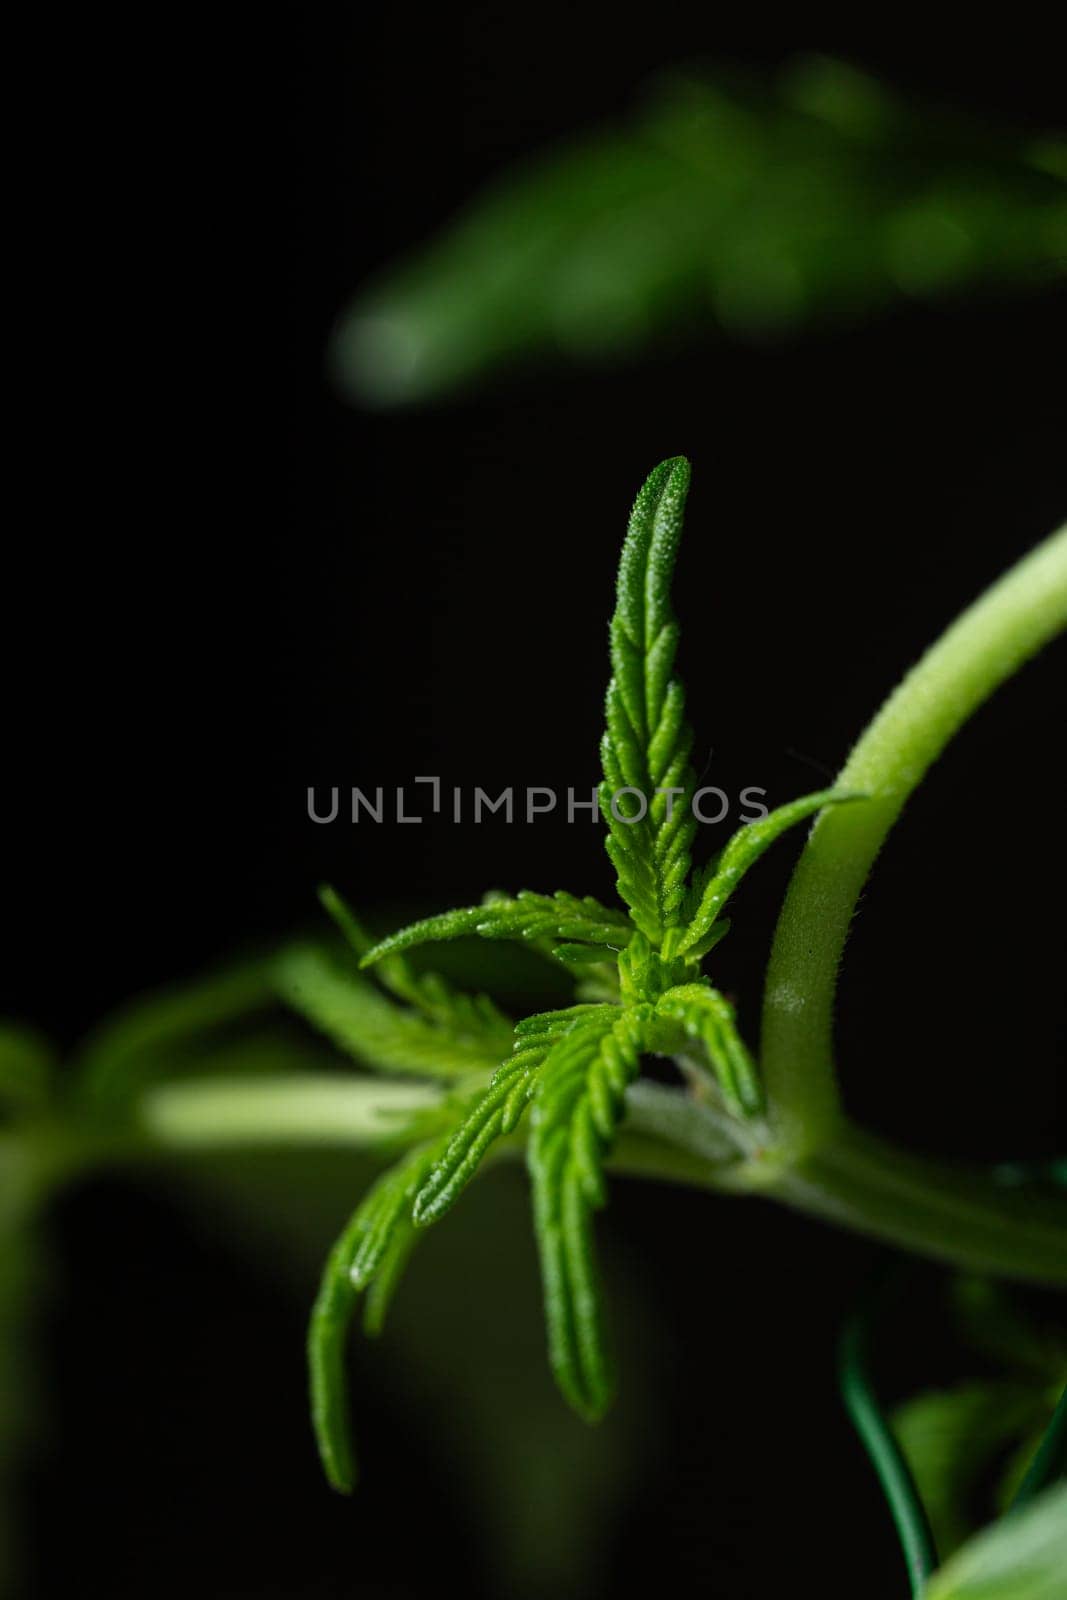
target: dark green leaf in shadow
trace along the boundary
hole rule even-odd
[[[508,172],[423,250],[358,298],[337,327],[332,358],[342,384],[359,399],[385,405],[421,400],[482,379],[522,358],[591,362],[631,355],[702,326],[742,338],[771,339],[819,325],[865,318],[902,298],[937,296],[985,286],[1029,288],[1061,277],[1067,257],[1067,198],[1062,141],[989,130],[912,106],[842,62],[803,57],[770,83],[680,73],[661,83],[627,124],[602,130]]]

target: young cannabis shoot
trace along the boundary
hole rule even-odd
[[[450,1209],[495,1144],[516,1135],[529,1108],[526,1149],[542,1275],[550,1364],[565,1399],[587,1420],[602,1416],[613,1393],[593,1251],[592,1214],[606,1202],[605,1167],[626,1110],[626,1095],[646,1056],[672,1057],[693,1090],[737,1124],[755,1123],[763,1105],[756,1065],[739,1032],[733,1006],[702,971],[704,960],[729,928],[722,911],[745,873],[781,833],[848,794],[826,790],[794,801],[741,828],[706,867],[692,867],[694,776],[683,686],[674,670],[678,636],[669,593],[690,476],[687,460],[675,457],[654,469],[636,498],[622,551],[610,637],[611,663],[599,798],[623,911],[560,891],[502,896],[420,921],[374,944],[333,890],[322,897],[360,960],[407,1009],[398,1016],[383,995],[360,993],[358,1013],[373,1034],[376,1015],[385,1023],[363,1047],[377,1065],[445,1080],[449,1092],[396,1134],[410,1149],[368,1192],[331,1252],[311,1319],[309,1349],[313,1421],[324,1468],[334,1487],[350,1490],[354,1474],[347,1419],[344,1343],[358,1297],[365,1292],[365,1327],[375,1333],[418,1233]],[[406,958],[411,947],[466,935],[522,941],[573,975],[576,1004],[509,1023],[489,1000],[457,993],[438,976],[416,973]],[[362,980],[330,969],[312,953],[292,953],[283,986],[289,998],[308,1018],[352,1047],[346,1013]]]

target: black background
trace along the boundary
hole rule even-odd
[[[769,348],[708,344],[620,371],[515,379],[443,408],[374,416],[339,401],[322,374],[326,335],[352,288],[426,236],[513,157],[625,110],[656,67],[701,58],[773,63],[800,46],[842,53],[915,94],[1041,130],[1063,113],[1055,52],[1041,38],[813,29],[743,34],[714,14],[659,6],[651,23],[583,10],[327,12],[144,37],[71,161],[96,197],[69,233],[56,327],[71,331],[73,383],[55,384],[54,482],[74,494],[62,531],[27,528],[26,633],[12,680],[16,764],[8,786],[6,1007],[69,1042],[124,997],[314,921],[314,884],[328,876],[363,906],[466,904],[491,885],[611,890],[592,825],[313,827],[304,813],[307,785],[391,785],[428,772],[467,786],[593,784],[613,562],[635,487],[663,455],[688,453],[695,473],[677,591],[691,711],[711,783],[765,786],[773,804],[823,783],[895,679],[962,604],[1063,518],[1061,298],[900,309],[873,326]],[[298,1368],[302,1310],[164,1194],[105,1183],[87,1187],[55,1217],[56,1287],[43,1337],[52,1431],[26,1497],[34,1593],[101,1584],[113,1595],[423,1595],[441,1561],[477,1595],[494,1592],[477,1553],[477,1524],[451,1504],[447,1446],[390,1415],[385,1350],[362,1432],[369,1487],[349,1506],[321,1490],[306,1431]],[[660,1439],[615,1535],[605,1593],[623,1580],[743,1597],[819,1573],[820,1593],[895,1597],[903,1587],[886,1515],[833,1398],[832,1334],[866,1269],[868,1248],[781,1214],[619,1187],[603,1232],[659,1307]],[[953,746],[892,838],[856,925],[843,980],[839,1042],[846,1099],[858,1117],[920,1149],[977,1157],[1040,1155],[1062,1145],[1062,956],[1052,923],[1061,786],[1062,649],[1053,649],[1006,689]],[[762,965],[795,845],[784,844],[747,887],[716,970],[755,1030]]]

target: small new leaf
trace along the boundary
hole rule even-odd
[[[507,1048],[511,1027],[510,1022],[489,997],[483,994],[469,994],[456,990],[435,972],[418,973],[403,954],[395,954],[378,961],[375,976],[382,987],[417,1010],[424,1016],[453,1034],[475,1038],[488,1036],[491,1051],[498,1053]],[[330,885],[319,890],[319,900],[337,924],[360,961],[373,949],[375,942],[343,899]]]
[[[742,877],[767,849],[788,829],[828,805],[863,798],[859,795],[826,789],[795,800],[744,826],[733,835],[706,875],[697,881],[689,897],[692,908],[687,927],[671,942],[671,953],[695,957],[702,956],[710,947],[709,938],[717,918]]]
[[[608,827],[607,850],[617,873],[617,886],[636,926],[656,946],[667,928],[676,925],[683,902],[695,824],[691,804],[695,781],[688,759],[693,737],[684,716],[684,690],[673,670],[679,631],[670,604],[670,587],[690,475],[688,462],[680,457],[662,463],[649,475],[634,504],[619,567],[616,608],[610,625],[612,677],[606,699],[607,730],[602,741],[603,778],[599,802]]]
[[[515,1052],[498,1068],[486,1090],[458,1128],[415,1199],[414,1220],[421,1227],[437,1220],[450,1208],[474,1176],[491,1145],[498,1139],[515,1131],[540,1082],[541,1070],[554,1044],[574,1028],[586,1026],[593,1016],[614,1017],[618,1009],[610,1005],[579,1006],[528,1018],[516,1027]]]
[[[351,1492],[356,1476],[348,1419],[348,1388],[345,1357],[348,1330],[359,1293],[378,1282],[378,1293],[372,1304],[370,1331],[379,1331],[388,1302],[410,1250],[410,1210],[413,1196],[441,1148],[439,1142],[410,1152],[378,1180],[365,1196],[330,1252],[310,1320],[307,1345],[312,1422],[322,1463],[330,1484],[341,1492]]]
[[[727,1108],[738,1117],[749,1118],[762,1111],[763,1099],[756,1064],[738,1032],[735,1010],[728,1000],[705,980],[678,986],[666,992],[657,1004],[657,1014],[679,1020],[688,1036],[701,1044],[720,1087]]]
[[[278,992],[287,1003],[359,1062],[375,1070],[451,1079],[492,1069],[510,1045],[511,1026],[495,1007],[482,1013],[473,1002],[465,1007],[451,1006],[437,1020],[399,1006],[381,994],[365,978],[327,951],[309,945],[290,948],[278,958],[275,975]]]
[[[605,1201],[603,1166],[623,1114],[625,1090],[638,1071],[646,1007],[605,1012],[578,1022],[553,1046],[539,1077],[528,1156],[534,1196],[534,1218],[541,1262],[550,1362],[561,1391],[579,1414],[591,1421],[603,1415],[611,1399],[612,1381],[604,1346],[599,1288],[593,1259],[592,1212]]]
[[[589,895],[580,899],[561,890],[550,896],[522,890],[516,897],[496,896],[479,906],[458,909],[413,923],[376,944],[360,960],[364,968],[417,945],[474,935],[490,939],[512,939],[530,942],[547,938],[604,947],[605,954],[623,948],[632,932],[624,915],[604,907]]]

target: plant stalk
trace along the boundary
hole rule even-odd
[[[776,1198],[807,1213],[875,1237],[904,1250],[937,1259],[963,1269],[1052,1286],[1067,1285],[1067,1196],[1039,1183],[1004,1186],[992,1174],[916,1156],[850,1126],[834,1142],[796,1164],[785,1167],[767,1191]]]
[[[771,1129],[758,1121],[739,1134],[740,1123],[684,1092],[643,1081],[629,1090],[627,1119],[611,1165],[615,1172],[713,1190],[764,1196],[907,1249],[959,1266],[1046,1284],[1067,1284],[1067,1193],[998,1183],[989,1174],[957,1169],[907,1153],[854,1129],[843,1129],[833,1144],[801,1160],[786,1159],[770,1140]],[[396,1081],[299,1076],[283,1078],[185,1079],[145,1091],[137,1124],[122,1143],[111,1140],[69,1151],[66,1169],[72,1177],[98,1164],[131,1165],[205,1149],[290,1147],[314,1151],[326,1146],[375,1149],[402,1137],[409,1120],[435,1103],[439,1090]],[[501,1140],[500,1156],[521,1156],[523,1140]],[[41,1127],[40,1140],[49,1144],[49,1128]]]
[[[1067,625],[1067,525],[1009,571],[959,617],[907,675],[860,738],[836,782],[838,788],[862,793],[868,798],[820,812],[795,869],[776,930],[765,986],[762,1026],[762,1073],[777,1145],[783,1154],[800,1161],[834,1140],[842,1121],[833,1060],[832,1019],[838,968],[857,901],[878,852],[912,791],[956,732],[992,692]]]

